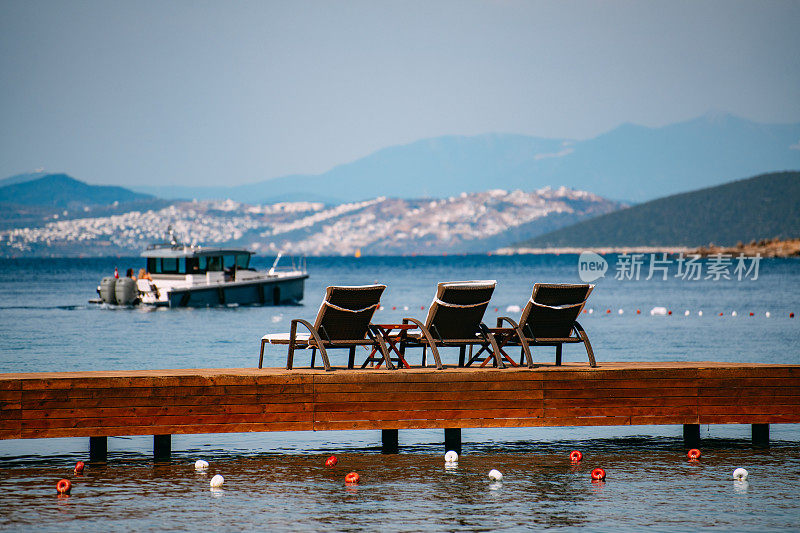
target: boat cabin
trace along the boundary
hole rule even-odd
[[[220,272],[249,269],[251,252],[242,250],[157,248],[146,251],[142,254],[147,260],[146,270],[151,274],[203,275],[209,272]]]

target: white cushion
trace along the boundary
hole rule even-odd
[[[270,343],[275,343],[284,344],[289,342],[290,338],[290,333],[277,333],[275,334],[268,334],[263,336],[261,340],[267,341]],[[297,333],[295,337],[296,341],[306,343],[311,337],[309,333]]]

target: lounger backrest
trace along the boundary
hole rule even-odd
[[[584,306],[595,285],[585,284],[545,284],[535,283],[531,298],[523,311],[520,321],[520,325],[527,336],[533,333],[534,338],[564,338],[569,337],[574,323]]]
[[[385,285],[368,285],[366,286],[333,286],[327,287],[326,295],[320,307],[314,326],[324,340],[361,340],[366,337],[369,324],[374,313],[380,304],[380,298],[386,287]]]
[[[437,293],[429,309],[425,324],[434,337],[444,339],[464,339],[473,338],[483,317],[497,282],[493,280],[477,281],[443,282],[438,284]]]

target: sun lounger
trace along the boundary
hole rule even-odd
[[[459,366],[469,366],[474,360],[466,358],[466,347],[480,346],[494,355],[496,366],[504,368],[504,364],[499,357],[495,339],[482,320],[496,285],[496,280],[477,281],[442,282],[438,284],[437,292],[424,323],[414,318],[403,318],[403,324],[415,324],[419,329],[419,333],[409,332],[402,342],[400,349],[403,354],[406,348],[423,347],[422,365],[426,367],[426,350],[430,348],[437,369],[443,369],[439,348],[444,347],[460,347]]]
[[[262,367],[265,344],[288,345],[288,351],[286,369],[292,369],[295,350],[299,348],[308,348],[312,350],[311,367],[314,368],[316,351],[319,350],[325,370],[333,370],[327,353],[329,349],[342,348],[349,348],[348,368],[353,368],[356,346],[377,346],[384,358],[387,368],[394,368],[382,339],[375,336],[370,325],[373,314],[380,304],[380,298],[386,285],[370,285],[366,286],[332,286],[327,288],[325,297],[320,307],[314,325],[303,319],[292,319],[289,334],[270,334],[262,336],[259,368]],[[309,333],[298,332],[298,325],[302,325]]]
[[[533,367],[533,359],[531,350],[532,346],[556,346],[556,365],[561,365],[562,347],[563,343],[583,343],[587,352],[590,366],[596,368],[596,361],[586,332],[576,320],[595,285],[581,284],[551,284],[535,283],[531,297],[524,308],[519,323],[508,317],[497,317],[497,327],[501,328],[505,322],[513,328],[513,334],[508,336],[504,346],[521,346],[521,365],[525,359],[528,367]]]

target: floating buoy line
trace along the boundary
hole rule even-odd
[[[738,488],[747,487],[747,481],[749,474],[746,469],[740,467],[733,470],[732,476],[735,485],[739,484]],[[56,490],[59,497],[68,496],[73,488],[72,482],[68,479],[60,479],[56,485]],[[502,486],[503,475],[498,469],[491,469],[488,473],[489,479],[495,482],[489,487],[494,490]],[[445,466],[451,468],[458,467],[459,454],[451,449],[444,456]],[[590,478],[593,483],[604,482],[606,478],[606,471],[600,467],[594,467],[590,473]],[[350,486],[358,485],[362,479],[358,472],[352,471],[344,476],[345,485]],[[209,482],[212,491],[219,491],[226,481],[222,475],[216,473]],[[578,450],[572,450],[569,455],[570,462],[574,465],[578,465],[583,460],[583,453]],[[702,454],[699,449],[693,448],[687,451],[687,458],[692,462],[698,462]],[[205,472],[210,465],[207,461],[199,459],[193,464],[196,471]],[[338,458],[334,455],[330,455],[325,462],[325,467],[332,468],[338,464]],[[78,477],[83,472],[85,465],[82,461],[78,461],[74,468],[74,472]],[[573,471],[577,471],[579,466],[573,466]]]
[[[673,316],[673,310],[662,306],[654,306],[649,311],[649,316]],[[606,308],[604,312],[600,311],[600,315],[611,316],[622,316],[626,314],[625,308]],[[413,308],[408,305],[397,305],[387,306],[381,305],[377,311],[384,311],[388,309],[392,311],[407,311]],[[759,312],[750,311],[742,314],[750,317],[763,316],[766,318],[771,318],[773,314],[769,311]],[[716,312],[716,316],[721,317],[738,317],[739,313],[734,309],[729,312],[723,311]],[[686,308],[683,312],[683,316],[690,317],[694,315],[700,317],[704,315],[703,311],[698,309],[696,313]],[[510,305],[505,308],[504,312],[511,313],[517,313],[521,312],[521,307],[517,305]],[[594,308],[584,308],[581,314],[588,315],[594,315]],[[637,315],[643,315],[641,308],[631,311]],[[788,318],[795,318],[795,312],[788,312]],[[422,311],[427,310],[426,306],[422,305],[418,308]],[[500,312],[500,308],[494,307],[494,312]]]

